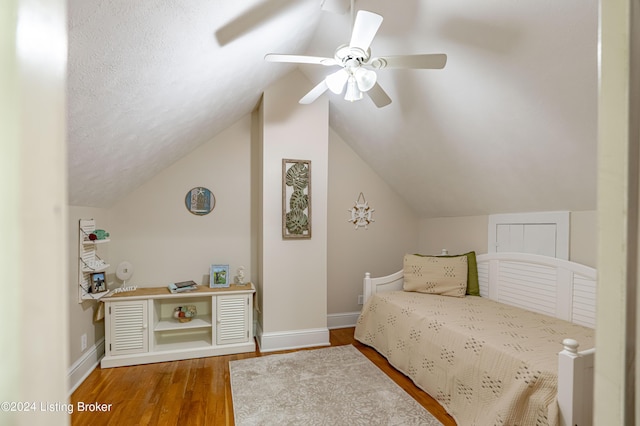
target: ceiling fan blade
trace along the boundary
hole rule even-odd
[[[369,91],[365,92],[371,99],[378,108],[381,108],[390,104],[392,100],[377,82]]]
[[[309,56],[299,55],[277,54],[267,54],[264,59],[269,62],[301,63],[308,64],[315,64],[319,65],[330,66],[337,65],[337,61],[333,58],[323,57]]]
[[[365,52],[367,52],[383,20],[383,17],[377,14],[367,11],[361,10],[357,13],[353,28],[351,40],[349,46],[353,48],[354,47],[360,48]]]
[[[368,63],[376,69],[389,68],[431,69],[442,69],[446,65],[447,59],[447,54],[420,54],[416,55],[408,55],[390,56],[375,58]]]
[[[321,7],[322,10],[338,14],[344,14],[350,9],[350,4],[349,0],[322,0]]]
[[[220,28],[215,32],[215,36],[221,47],[249,32],[261,24],[267,21],[296,0],[271,0],[265,1],[249,9],[245,12]]]
[[[323,80],[312,89],[302,98],[299,101],[300,104],[309,104],[313,102],[317,99],[328,90],[328,87],[325,80]]]

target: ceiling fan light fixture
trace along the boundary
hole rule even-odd
[[[377,80],[377,76],[375,72],[367,69],[362,68],[358,68],[354,74],[355,79],[357,83],[359,90],[363,92],[366,92],[373,88]]]
[[[325,79],[327,85],[332,92],[336,94],[341,94],[347,81],[349,77],[348,73],[344,69],[340,69],[340,70],[327,76]]]
[[[363,92],[359,89],[358,84],[355,77],[352,76],[348,78],[347,87],[344,99],[351,102],[357,101],[363,99]]]

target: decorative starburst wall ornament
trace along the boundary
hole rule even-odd
[[[351,218],[347,220],[354,224],[356,230],[360,227],[367,229],[369,224],[374,221],[372,214],[375,210],[370,207],[367,202],[362,192],[361,192],[357,200],[352,208],[348,210],[351,214]]]

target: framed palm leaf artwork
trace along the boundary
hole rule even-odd
[[[312,234],[311,205],[311,160],[282,159],[282,239],[310,239]]]

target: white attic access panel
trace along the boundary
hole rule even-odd
[[[489,216],[488,243],[488,253],[507,252],[519,252],[543,255],[568,260],[569,256],[569,212],[538,212],[532,213],[498,214]]]

